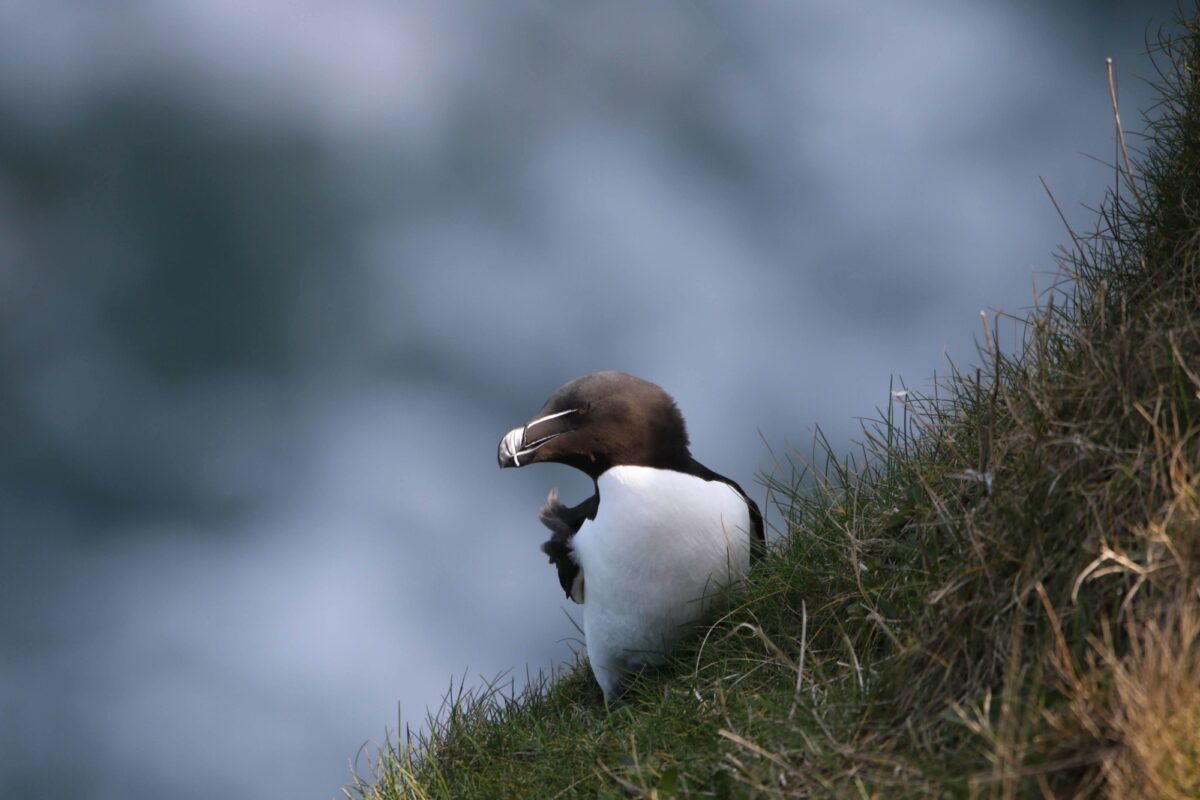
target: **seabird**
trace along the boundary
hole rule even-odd
[[[501,469],[541,462],[562,463],[582,471],[594,480],[595,494],[572,508],[561,504],[554,488],[538,515],[552,535],[541,547],[557,568],[559,581],[568,598],[583,605],[583,624],[590,665],[608,703],[619,697],[629,676],[663,662],[678,638],[703,617],[721,589],[740,580],[764,549],[763,519],[758,507],[735,482],[706,468],[691,456],[685,422],[673,398],[657,385],[625,373],[609,371],[583,375],[556,390],[529,422],[508,432],[499,443],[498,458]]]

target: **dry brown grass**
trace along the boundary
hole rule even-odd
[[[1128,624],[1129,651],[1124,658],[1112,659],[1112,648],[1103,648],[1113,678],[1107,723],[1119,743],[1101,762],[1109,798],[1151,797],[1166,800],[1186,800],[1200,797],[1200,620],[1200,610],[1192,597],[1168,612],[1164,619]]]
[[[995,353],[993,332],[985,341],[993,375],[990,391],[978,377],[975,404],[965,403],[962,378],[952,380],[959,415],[938,430],[952,441],[978,439],[978,467],[994,481],[984,498],[936,497],[929,520],[969,540],[960,551],[977,563],[946,571],[945,586],[931,596],[946,612],[929,620],[929,648],[939,656],[927,672],[958,695],[951,703],[963,723],[981,739],[987,765],[970,782],[970,794],[993,797],[1093,795],[1167,799],[1200,797],[1200,312],[1200,93],[1194,75],[1200,64],[1196,22],[1189,21],[1183,36],[1164,42],[1155,53],[1165,82],[1162,116],[1151,125],[1139,171],[1131,167],[1103,208],[1099,228],[1061,255],[1066,284],[1025,321],[1026,347],[1014,358]],[[911,695],[927,695],[930,683],[923,680]]]

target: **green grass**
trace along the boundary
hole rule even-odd
[[[980,368],[949,374],[927,396],[896,391],[855,458],[838,460],[818,441],[810,467],[784,462],[765,482],[787,528],[726,613],[666,671],[639,679],[626,704],[609,714],[587,669],[579,668],[515,694],[498,686],[452,691],[423,734],[383,745],[346,794],[361,798],[671,797],[1200,797],[1200,231],[1200,22],[1182,21],[1178,35],[1154,49],[1163,93],[1132,166],[1103,203],[1094,233],[1072,239],[1060,255],[1062,280],[1025,319],[987,320]],[[1023,344],[1012,354],[996,349],[1000,324],[1016,326]]]

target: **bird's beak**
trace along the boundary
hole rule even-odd
[[[498,460],[500,468],[520,467],[537,460],[534,454],[546,444],[571,430],[563,418],[575,413],[575,408],[567,411],[541,416],[520,427],[512,429],[501,439],[498,449]]]
[[[524,448],[524,440],[525,430],[523,426],[510,431],[501,439],[498,450],[498,460],[500,468],[517,467],[521,466],[520,455]]]

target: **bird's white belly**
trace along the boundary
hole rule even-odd
[[[750,521],[746,502],[729,485],[673,471],[623,465],[604,472],[598,480],[600,502],[596,520],[585,522],[572,543],[585,580],[584,628],[591,665],[606,695],[612,695],[625,672],[661,662],[688,625],[701,619],[716,594],[745,574],[749,567]]]

